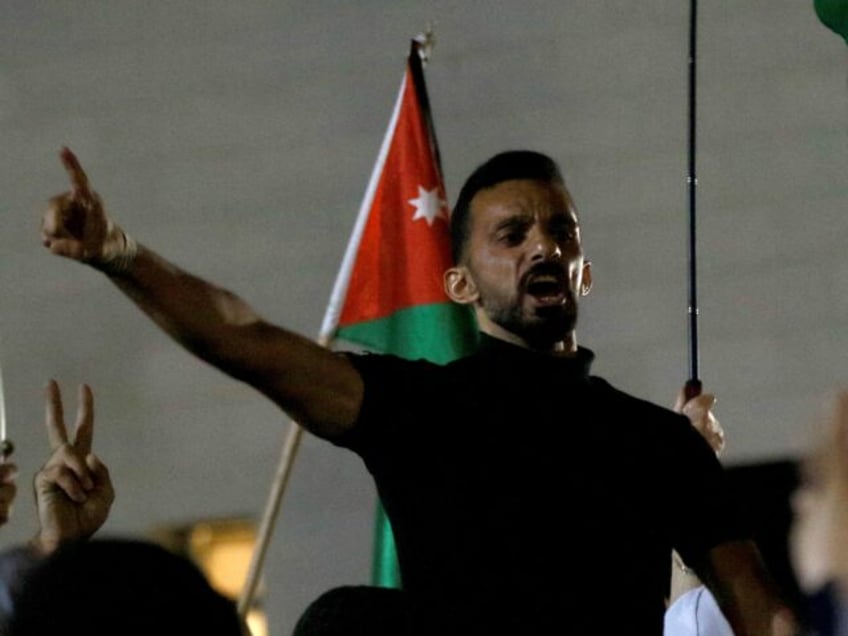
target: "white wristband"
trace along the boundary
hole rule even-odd
[[[125,232],[121,231],[124,239],[124,248],[117,253],[103,259],[97,264],[97,268],[104,273],[110,276],[118,276],[123,275],[130,271],[138,253],[138,245],[136,241]]]

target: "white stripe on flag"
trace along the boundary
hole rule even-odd
[[[382,174],[400,114],[407,82],[408,69],[407,65],[389,125],[381,146],[377,160],[373,170],[336,280],[332,292],[325,314],[319,336],[319,342],[326,347],[333,339],[342,309],[362,237],[372,206],[376,190]]]

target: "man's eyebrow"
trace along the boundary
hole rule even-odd
[[[520,212],[516,212],[502,219],[496,223],[495,228],[496,231],[501,229],[513,227],[529,223],[532,219],[532,215]]]
[[[551,217],[551,222],[554,223],[571,225],[575,226],[579,226],[579,219],[570,210],[565,210]]]

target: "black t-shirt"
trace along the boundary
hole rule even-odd
[[[697,565],[709,549],[722,541],[744,537],[720,465],[711,449],[682,415],[624,394],[588,372],[594,355],[583,347],[570,359],[543,355],[485,336],[477,353],[444,366],[369,353],[350,356],[366,383],[360,419],[349,433],[333,442],[358,452],[372,474],[394,531],[403,584],[413,608],[418,634],[661,634],[671,548],[675,547],[689,565]]]

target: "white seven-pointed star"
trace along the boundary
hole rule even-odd
[[[446,202],[439,197],[439,193],[437,188],[428,190],[419,185],[418,188],[418,197],[407,201],[416,208],[413,221],[424,218],[431,227],[436,218],[448,219],[447,214]]]

